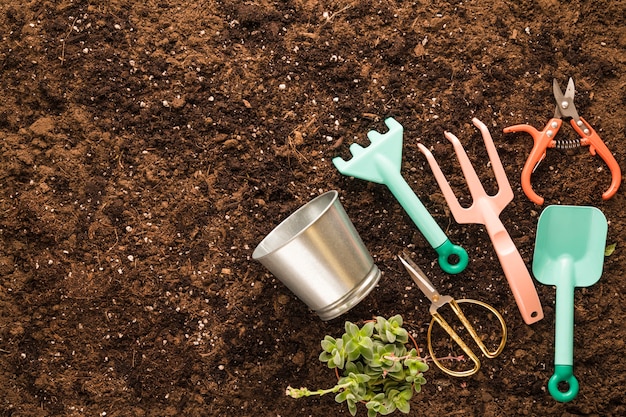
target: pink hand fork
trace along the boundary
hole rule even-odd
[[[453,145],[473,199],[472,207],[463,208],[458,201],[444,175],[431,152],[423,144],[418,144],[420,151],[425,155],[455,219],[459,223],[476,223],[485,225],[524,321],[529,325],[543,319],[543,313],[540,301],[528,269],[504,226],[499,218],[499,214],[512,200],[514,195],[488,129],[479,119],[475,118],[471,121],[481,132],[497,182],[499,190],[494,196],[487,195],[473,167],[458,138],[449,132],[445,132],[445,136]]]

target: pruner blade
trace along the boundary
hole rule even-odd
[[[557,80],[553,78],[553,92],[556,103],[555,116],[553,117],[564,119],[570,118],[576,120],[580,119],[574,105],[575,86],[573,80],[570,76],[566,90],[564,95]]]

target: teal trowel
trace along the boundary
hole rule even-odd
[[[468,254],[462,247],[452,244],[445,234],[432,217],[402,176],[400,172],[402,160],[403,134],[403,126],[392,118],[386,118],[385,123],[389,129],[388,133],[382,134],[376,131],[369,131],[367,136],[371,143],[366,149],[355,142],[349,147],[353,157],[347,161],[339,157],[333,159],[334,164],[341,174],[385,185],[387,186],[432,247],[436,250],[440,267],[447,273],[454,274],[462,272],[468,264]]]
[[[579,384],[573,373],[574,321],[574,287],[587,287],[596,283],[600,278],[602,273],[607,232],[607,222],[603,213],[596,207],[553,205],[547,207],[539,217],[532,270],[537,280],[543,284],[556,286],[555,365],[555,371],[548,384],[549,393],[559,402],[568,402],[575,398],[579,389]]]

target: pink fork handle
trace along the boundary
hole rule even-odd
[[[501,265],[515,299],[517,305],[525,323],[530,325],[540,320],[544,317],[539,297],[529,272],[521,256],[507,231],[498,219],[499,225],[492,227],[488,224],[486,225]],[[494,228],[498,230],[493,231]]]

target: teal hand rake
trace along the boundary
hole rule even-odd
[[[450,274],[456,274],[462,272],[468,264],[468,254],[462,247],[452,244],[445,234],[404,179],[400,172],[402,160],[403,132],[403,126],[392,118],[386,118],[385,123],[390,130],[384,134],[372,130],[368,132],[368,138],[372,144],[365,148],[355,143],[351,144],[350,149],[352,156],[350,160],[346,161],[339,157],[333,158],[333,163],[341,174],[358,178],[372,182],[386,185],[430,244],[438,254],[438,261],[441,269]],[[456,257],[456,263],[451,262]]]

